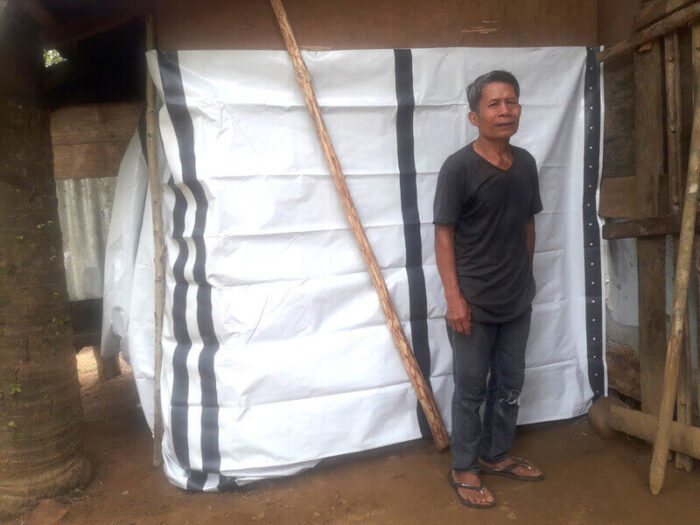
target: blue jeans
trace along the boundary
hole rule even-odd
[[[504,460],[512,445],[519,408],[519,398],[524,380],[525,352],[530,325],[531,308],[524,313],[508,322],[496,324],[471,322],[471,335],[467,336],[454,331],[448,326],[448,334],[453,351],[453,371],[455,386],[452,404],[452,429],[451,446],[453,457],[452,467],[456,470],[478,473],[479,469],[478,457],[491,464]],[[483,425],[479,413],[480,407],[485,401]],[[487,384],[489,370],[491,374]]]

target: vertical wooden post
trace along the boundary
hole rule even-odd
[[[383,276],[363,228],[355,207],[338,159],[325,125],[311,82],[310,76],[300,52],[281,0],[270,0],[293,65],[300,88],[311,117],[333,181],[346,217],[376,291],[394,341],[417,397],[426,416],[436,447],[441,451],[449,446],[449,438],[433,396],[421,372],[401,325]]]
[[[695,268],[697,299],[696,307],[697,337],[696,345],[697,359],[698,366],[700,367],[700,237],[696,233],[695,240]],[[700,79],[700,23],[696,23],[692,25],[692,33],[691,50],[693,79]],[[693,95],[692,99],[695,100],[700,86],[693,82],[692,87],[693,91]],[[698,409],[700,412],[700,377],[697,386],[697,403]],[[691,383],[692,381],[692,368],[691,370]]]
[[[692,425],[692,365],[690,355],[690,336],[688,312],[686,311],[684,318],[684,322],[683,337],[680,350],[680,362],[678,391],[676,405],[676,420],[680,423],[688,425]],[[680,452],[676,452],[675,457],[675,464],[676,468],[681,469],[691,472],[693,468],[693,458]]]
[[[687,176],[687,184],[683,209],[682,221],[676,270],[673,305],[665,365],[662,398],[659,416],[659,427],[654,445],[654,449],[650,471],[650,487],[653,494],[658,494],[663,486],[670,438],[670,429],[677,390],[680,361],[680,346],[682,337],[684,316],[686,312],[688,283],[689,279],[697,208],[698,186],[700,179],[700,95],[700,90],[696,90],[692,134]],[[694,76],[694,84],[698,86],[698,78]]]
[[[681,112],[680,51],[678,34],[675,32],[664,37],[664,50],[666,97],[666,116],[667,160],[669,191],[669,205],[673,213],[678,213],[680,206],[680,198],[683,182],[681,148]],[[682,423],[691,423],[690,403],[691,397],[691,384],[688,380],[689,369],[685,362],[689,363],[689,337],[688,316],[687,311],[684,317],[684,328],[681,346],[682,353],[681,366],[681,377],[676,401],[677,420]],[[692,470],[693,462],[692,458],[677,451],[675,457],[675,464],[678,469]],[[674,235],[674,256],[678,255],[679,242],[678,235]]]
[[[640,217],[656,217],[667,214],[668,204],[664,162],[663,93],[664,79],[660,44],[658,40],[649,44],[649,50],[635,52],[634,58],[635,80],[635,125],[637,192],[637,209]],[[665,262],[666,242],[664,236],[639,238],[637,242],[640,343],[640,379],[642,411],[658,415],[662,390],[662,372],[664,364],[666,341],[666,313]]]
[[[680,204],[683,191],[683,183],[681,145],[681,112],[680,53],[678,33],[668,34],[664,39],[665,76],[666,94],[666,129],[669,196],[670,211],[674,214],[680,212]]]
[[[158,165],[158,159],[156,147],[157,128],[156,113],[156,96],[155,89],[151,76],[147,73],[146,97],[147,101],[146,124],[146,139],[152,214],[153,220],[155,285],[155,324],[154,387],[154,413],[153,434],[154,438],[153,465],[157,467],[162,463],[161,443],[163,430],[162,423],[160,380],[162,364],[162,332],[165,292],[165,248],[163,234],[162,197],[162,189]],[[148,14],[146,18],[146,46],[147,50],[155,49],[155,26],[153,14]]]

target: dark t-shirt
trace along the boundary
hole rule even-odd
[[[447,158],[439,173],[434,204],[434,223],[455,225],[455,251],[458,282],[462,294],[472,309],[472,319],[477,322],[498,323],[510,320],[525,312],[530,306],[535,294],[535,285],[526,244],[526,221],[543,209],[539,193],[536,162],[526,150],[510,145],[514,163],[507,171],[494,166],[474,151],[473,145],[469,144]]]

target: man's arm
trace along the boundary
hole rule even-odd
[[[459,290],[457,279],[454,244],[454,226],[443,224],[435,224],[435,250],[437,266],[444,288],[447,305],[446,319],[451,329],[466,335],[471,335],[471,309]]]
[[[530,216],[526,224],[526,240],[527,248],[530,260],[531,266],[533,265],[534,254],[535,244],[535,223],[534,216]]]

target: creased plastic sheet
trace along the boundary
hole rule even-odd
[[[268,477],[292,474],[324,458],[419,438],[422,432],[415,396],[394,346],[377,298],[345,220],[287,55],[280,51],[191,51],[148,53],[148,64],[164,104],[159,113],[167,265],[162,384],[164,470],[175,485],[196,490],[215,490]],[[357,208],[405,330],[428,377],[445,422],[450,427],[451,354],[444,323],[445,303],[433,252],[432,202],[437,173],[445,157],[475,137],[466,119],[465,84],[494,67],[513,71],[521,82],[522,122],[514,143],[528,149],[537,159],[544,210],[536,219],[535,275],[537,286],[519,423],[530,423],[582,415],[601,386],[591,366],[603,361],[597,336],[590,306],[600,300],[599,234],[597,220],[586,221],[586,205],[594,214],[598,159],[590,163],[587,194],[585,148],[597,155],[586,129],[599,133],[600,106],[586,106],[585,90],[599,79],[586,73],[592,54],[584,48],[509,49],[441,49],[304,52],[319,101]],[[105,327],[131,359],[148,422],[152,422],[153,332],[152,236],[141,143],[135,137],[122,164],[108,243],[108,278],[105,283]]]

